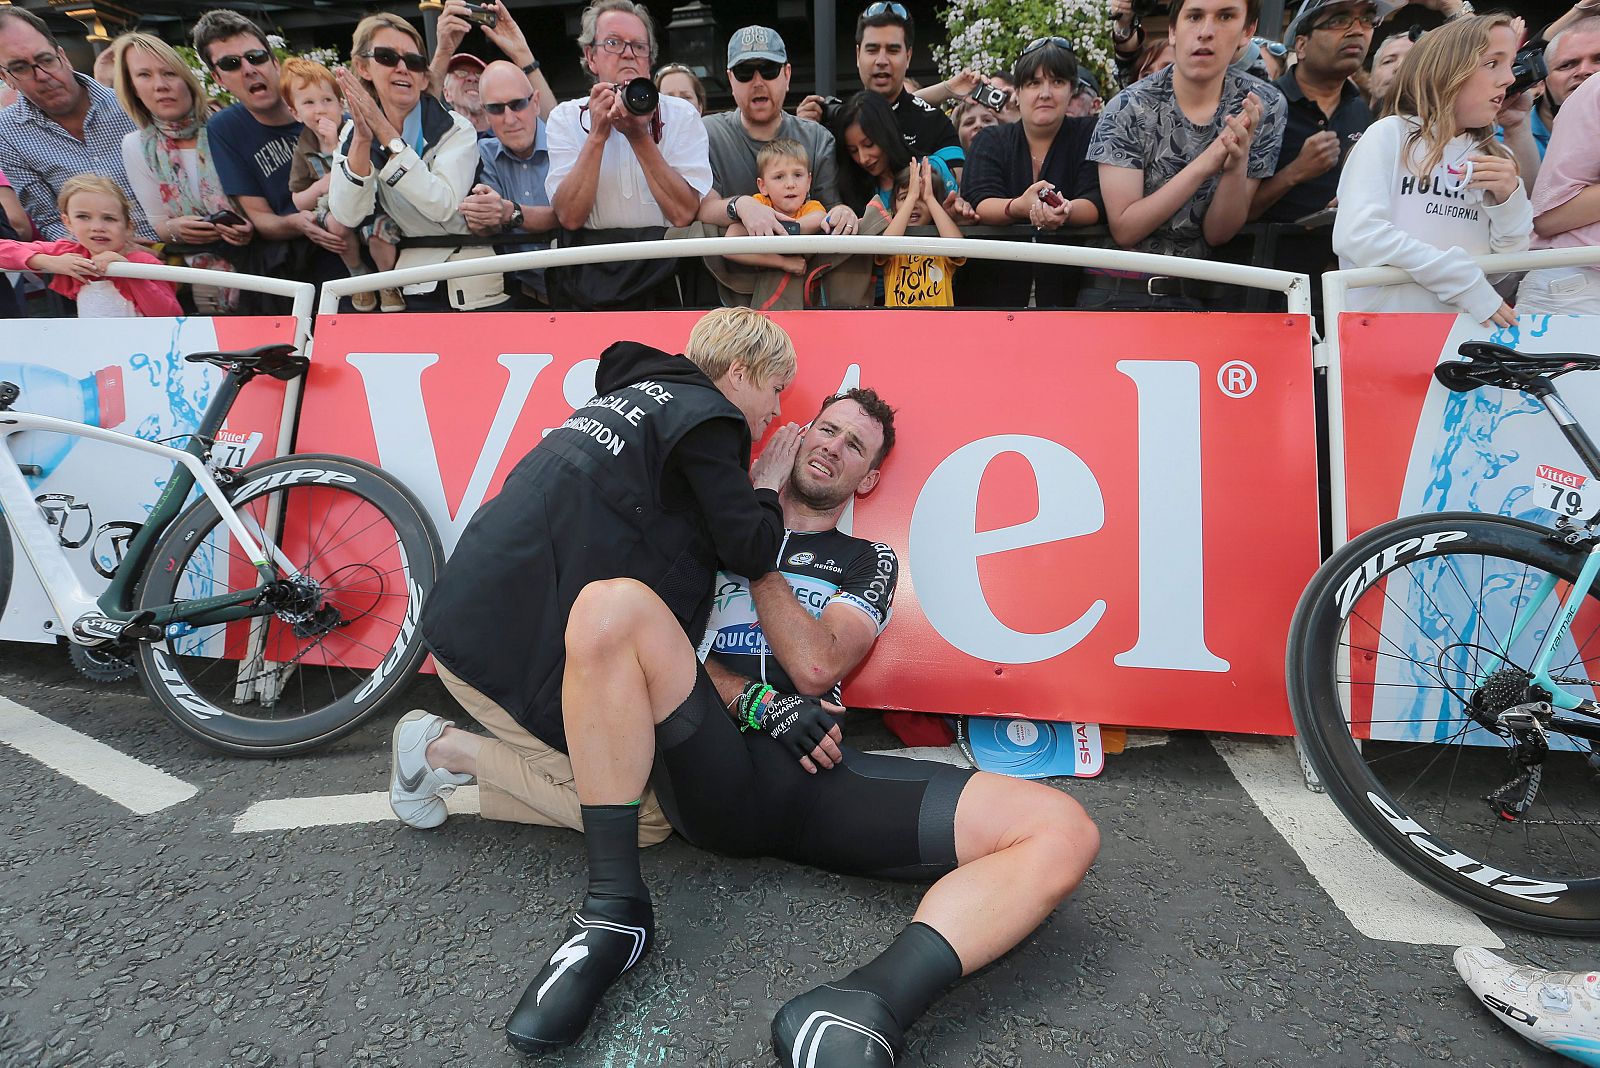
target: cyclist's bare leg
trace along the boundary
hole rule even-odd
[[[936,882],[925,895],[914,918],[941,933],[961,959],[963,974],[971,974],[1018,944],[1080,884],[1099,847],[1099,832],[1082,807],[1071,797],[1044,784],[980,773],[971,779],[961,793],[956,814],[956,848],[959,867]]]
[[[628,804],[642,797],[655,755],[655,726],[688,700],[696,679],[697,657],[673,614],[652,590],[631,578],[591,583],[581,591],[569,617],[566,635],[567,657],[563,685],[563,709],[578,798],[585,805]]]

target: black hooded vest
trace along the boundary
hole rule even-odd
[[[687,359],[632,342],[618,342],[603,353],[595,381],[599,394],[552,431],[511,471],[500,493],[474,514],[422,611],[421,634],[434,656],[461,679],[501,706],[534,736],[565,752],[561,704],[567,618],[578,594],[590,581],[633,577],[656,591],[685,629],[691,642],[698,642],[708,614],[717,561],[706,520],[694,506],[671,507],[661,501],[662,471],[675,445],[693,428],[712,420],[734,421],[740,431],[742,465],[748,469],[751,441],[744,415]]]

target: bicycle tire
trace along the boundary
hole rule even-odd
[[[1407,517],[1368,531],[1333,555],[1317,572],[1298,604],[1290,629],[1286,677],[1291,710],[1305,753],[1339,809],[1380,852],[1420,883],[1488,918],[1523,928],[1566,935],[1600,935],[1600,799],[1589,764],[1591,746],[1580,737],[1553,730],[1538,797],[1521,819],[1509,822],[1494,811],[1488,795],[1510,781],[1509,743],[1472,720],[1467,704],[1480,681],[1499,669],[1528,668],[1588,552],[1559,543],[1550,529],[1514,519],[1466,513]],[[1595,679],[1600,666],[1600,598],[1592,588],[1551,664],[1551,674]],[[1554,575],[1557,583],[1509,649],[1503,647],[1517,609],[1530,604],[1543,574]],[[1571,693],[1591,697],[1596,687],[1564,684]],[[1514,688],[1528,674],[1511,670],[1503,679]]]
[[[415,498],[398,482],[372,465],[344,457],[296,453],[239,471],[226,493],[240,516],[265,531],[273,503],[282,511],[273,540],[292,565],[312,582],[296,602],[255,619],[216,624],[185,633],[170,627],[164,641],[140,644],[140,673],[147,694],[187,735],[234,754],[264,757],[288,755],[320,747],[350,732],[412,678],[426,653],[417,625],[422,603],[435,581],[444,555],[432,522]],[[161,537],[141,584],[138,608],[152,609],[232,589],[255,587],[261,580],[210,501],[201,496]],[[246,666],[255,632],[263,655]]]

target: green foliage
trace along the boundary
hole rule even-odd
[[[1035,38],[1054,35],[1070,40],[1080,65],[1093,72],[1104,92],[1117,87],[1111,37],[1111,20],[1106,0],[951,0],[941,13],[948,33],[948,45],[934,50],[941,70],[948,73],[970,68],[982,73],[1009,72],[1022,49]]]

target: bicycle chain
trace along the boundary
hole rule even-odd
[[[1586,685],[1591,687],[1600,686],[1600,684],[1593,681],[1579,677],[1572,677],[1553,675],[1550,679],[1558,683],[1581,685]]]

